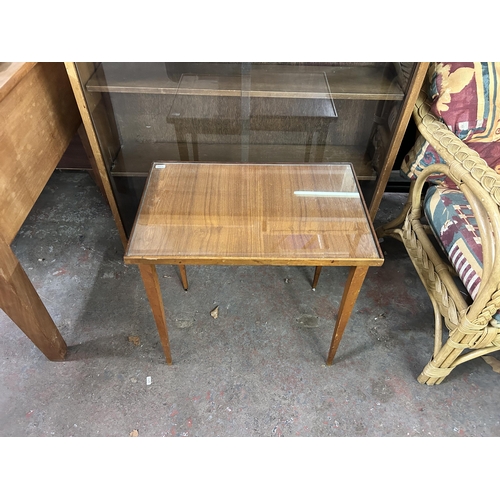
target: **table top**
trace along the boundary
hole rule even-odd
[[[231,164],[154,162],[149,175],[124,259],[127,264],[181,264],[359,266],[379,266],[383,264],[383,257],[356,180],[352,165],[348,163],[323,164]]]

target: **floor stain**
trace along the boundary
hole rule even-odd
[[[191,327],[194,323],[194,319],[192,318],[184,318],[180,319],[176,319],[175,322],[176,326],[179,328],[183,329]]]
[[[303,314],[297,318],[296,317],[296,321],[301,325],[307,328],[315,328],[319,326],[319,318],[316,316],[311,315],[307,314]]]

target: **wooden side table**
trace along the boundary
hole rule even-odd
[[[167,363],[172,363],[167,327],[156,264],[193,265],[248,265],[347,266],[351,268],[345,287],[326,363],[331,365],[369,266],[383,265],[383,256],[379,246],[351,164],[347,163],[323,164],[227,164],[155,162],[151,169],[124,258],[126,264],[138,264],[158,329]]]
[[[191,136],[193,155],[192,161],[203,161],[198,150],[198,135],[221,136],[235,136],[241,139],[241,162],[248,163],[251,147],[250,133],[257,131],[297,132],[306,134],[304,163],[312,161],[311,151],[315,134],[317,139],[313,162],[322,162],[330,124],[338,116],[334,102],[330,95],[328,80],[324,72],[302,74],[298,73],[282,73],[275,75],[254,70],[251,79],[249,75],[234,76],[196,75],[182,75],[176,96],[167,117],[167,122],[174,125],[180,161],[190,161],[189,155],[187,137]],[[202,89],[202,95],[192,94]],[[226,92],[221,92],[220,88],[227,88]],[[291,95],[283,100],[282,95]]]

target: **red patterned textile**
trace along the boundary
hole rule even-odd
[[[483,160],[500,175],[500,63],[462,62],[442,62],[432,64],[429,71],[431,106],[431,112],[445,123],[465,144],[478,153]],[[426,166],[445,162],[426,141],[420,145],[416,154],[408,158],[402,169],[402,174],[414,180]]]

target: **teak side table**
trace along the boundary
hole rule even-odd
[[[152,166],[124,258],[125,264],[138,264],[159,333],[167,363],[172,363],[167,327],[156,264],[180,265],[184,287],[188,288],[184,265],[275,265],[298,266],[350,266],[350,270],[341,302],[326,364],[331,365],[369,266],[382,266],[384,260],[352,167],[351,163],[315,164],[232,164],[155,162]]]

